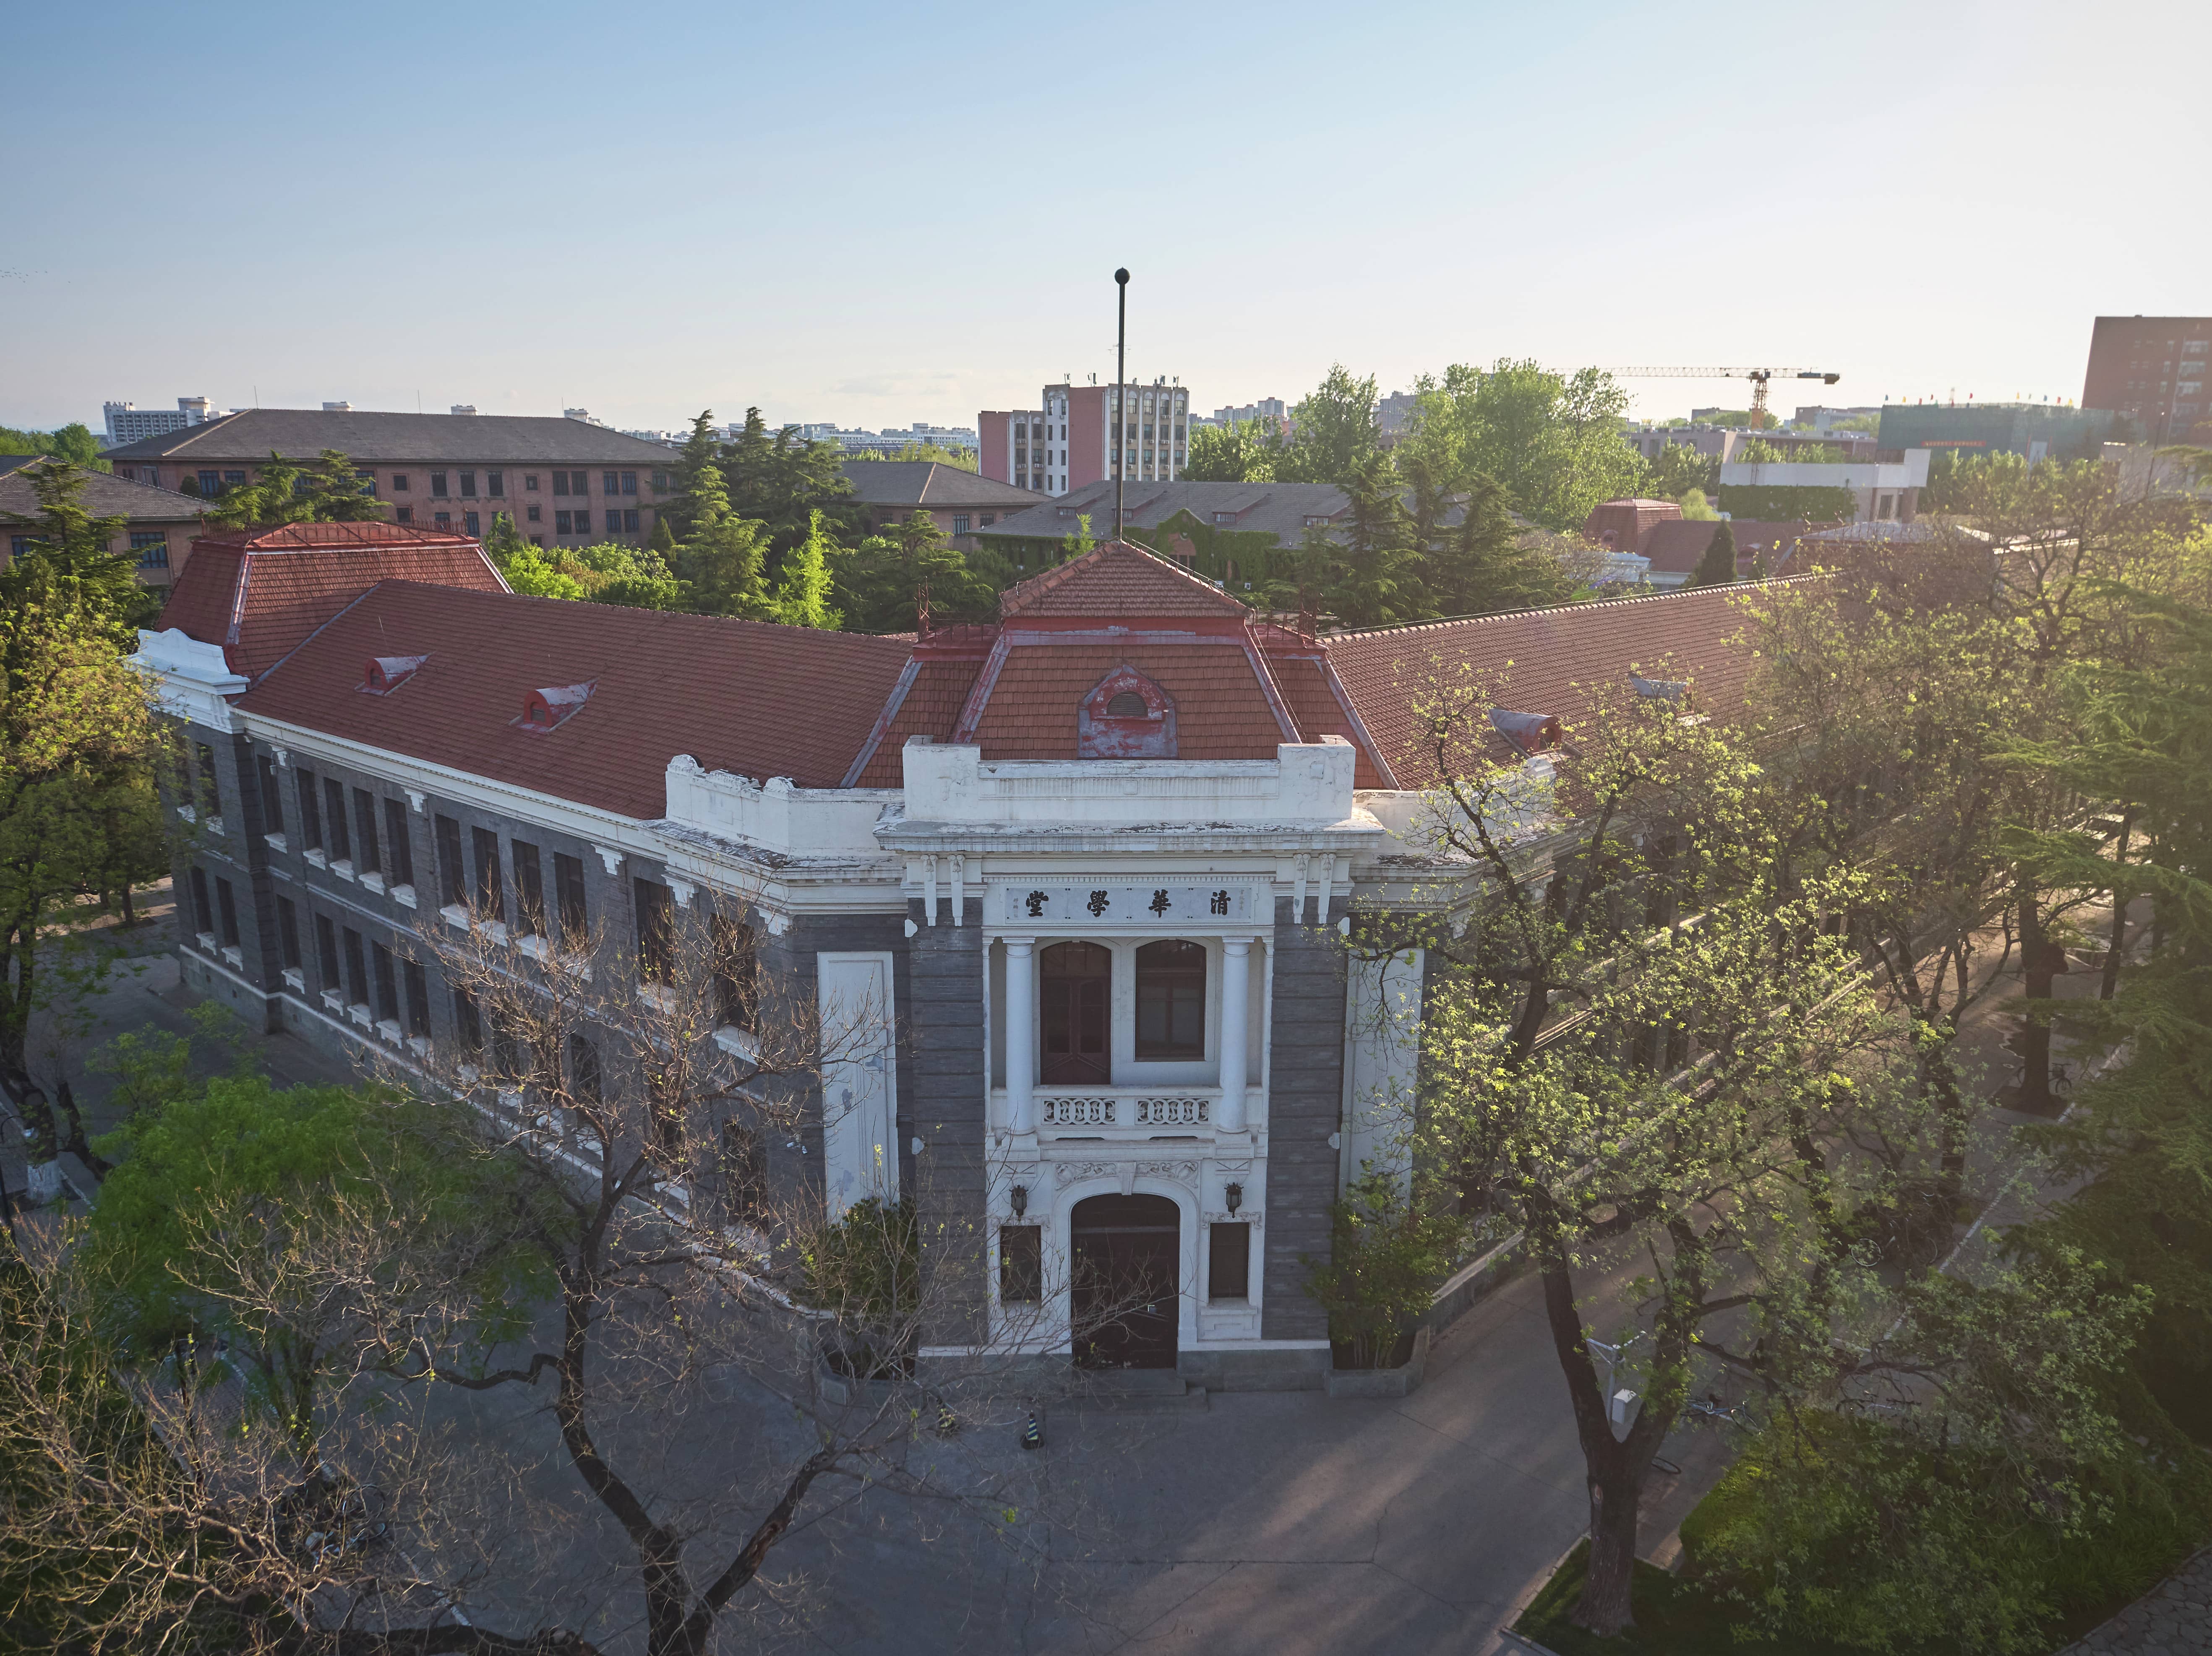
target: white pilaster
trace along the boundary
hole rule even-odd
[[[1011,1128],[1015,1134],[1034,1134],[1036,1126],[1033,1089],[1036,1065],[1033,1047],[1035,1031],[1033,939],[1007,938],[1006,980],[1006,1089]]]
[[[1222,980],[1219,1083],[1222,1093],[1218,1117],[1218,1126],[1223,1132],[1241,1133],[1246,1131],[1246,1099],[1249,1005],[1249,938],[1224,939]]]

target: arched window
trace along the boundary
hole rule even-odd
[[[1176,756],[1176,706],[1166,692],[1135,668],[1125,664],[1108,673],[1085,695],[1078,708],[1078,757],[1087,759],[1173,758]]]
[[[1143,945],[1137,950],[1135,1056],[1140,1059],[1197,1059],[1204,1058],[1206,956],[1202,945],[1184,940],[1164,940]]]
[[[1143,697],[1133,690],[1124,690],[1112,696],[1107,703],[1104,710],[1107,716],[1117,719],[1143,719],[1150,717],[1151,710]]]
[[[1104,1084],[1111,1079],[1108,1041],[1111,955],[1104,947],[1087,943],[1064,943],[1044,949],[1039,957],[1041,980],[1042,1079],[1048,1083]]]

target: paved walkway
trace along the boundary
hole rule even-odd
[[[2197,1554],[2160,1586],[2060,1653],[2058,1656],[2212,1656],[2212,1548]]]

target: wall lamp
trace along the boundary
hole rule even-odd
[[[1232,1183],[1225,1185],[1224,1194],[1228,1210],[1232,1216],[1239,1210],[1243,1193],[1242,1183]]]
[[[1012,1186],[1010,1192],[1010,1202],[1015,1217],[1018,1220],[1025,1215],[1029,1197],[1028,1190],[1024,1185],[1017,1184]]]

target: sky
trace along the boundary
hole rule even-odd
[[[102,401],[404,409],[550,415],[576,406],[618,428],[676,428],[700,410],[878,428],[1031,406],[1047,380],[1114,377],[1114,267],[1131,269],[1128,376],[1180,379],[1200,408],[1304,394],[1337,361],[1394,391],[1449,364],[1531,357],[1553,368],[1681,364],[1827,369],[1842,379],[1802,398],[1848,406],[1930,396],[2078,398],[2095,314],[2212,314],[2212,222],[2201,189],[2212,146],[2212,7],[2197,0],[1920,0],[1911,4],[1241,5],[586,4],[139,5],[15,9],[9,21],[9,154],[19,194],[0,245],[0,425],[100,424]],[[1625,383],[1647,418],[1746,400],[1733,381],[1634,379]]]

